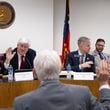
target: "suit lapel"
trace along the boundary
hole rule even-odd
[[[20,68],[18,66],[18,57],[17,53],[16,53],[13,58],[12,62],[12,66],[13,65],[15,69],[16,69]]]
[[[80,56],[77,50],[74,55],[74,61],[76,65],[79,64],[79,60]]]
[[[90,56],[87,54],[86,53],[85,61],[90,61]]]

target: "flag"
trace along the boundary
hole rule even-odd
[[[67,56],[67,55],[70,51],[70,36],[69,23],[69,0],[66,0],[66,6],[65,17],[64,24],[63,35],[63,39],[62,52],[61,61],[62,59],[62,65],[64,65],[64,62]]]

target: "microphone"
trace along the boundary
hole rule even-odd
[[[33,68],[28,58],[26,56],[25,58],[30,67],[30,69],[34,69]]]
[[[26,60],[32,70],[33,74],[34,80],[37,80],[37,75],[34,68],[32,66],[28,58],[26,56],[25,58]]]

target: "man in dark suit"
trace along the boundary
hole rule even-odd
[[[67,57],[65,62],[64,67],[66,69],[68,64],[72,65],[71,66],[71,69],[76,72],[95,72],[95,70],[94,57],[92,55],[88,54],[90,50],[90,39],[86,37],[80,37],[78,40],[78,45],[79,49],[76,51],[70,52]]]
[[[24,38],[23,38],[19,39],[19,40],[17,44],[17,49],[16,47],[13,51],[12,48],[8,48],[5,55],[5,60],[4,65],[6,69],[9,65],[12,65],[15,72],[16,69],[33,69],[33,61],[36,55],[36,52],[32,49],[28,47],[30,47],[30,43],[29,43],[28,39]]]
[[[110,65],[105,60],[101,61],[98,73],[98,77],[100,82],[100,102],[92,95],[88,87],[84,86],[76,85],[64,84],[59,81],[59,74],[61,70],[61,62],[58,54],[54,51],[44,50],[38,54],[34,61],[34,67],[39,80],[40,80],[41,83],[39,88],[38,89],[26,94],[17,97],[14,101],[14,110],[110,110],[110,88],[108,82],[109,73]]]

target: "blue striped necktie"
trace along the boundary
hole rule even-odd
[[[105,59],[104,58],[101,52],[98,53],[101,60]]]

